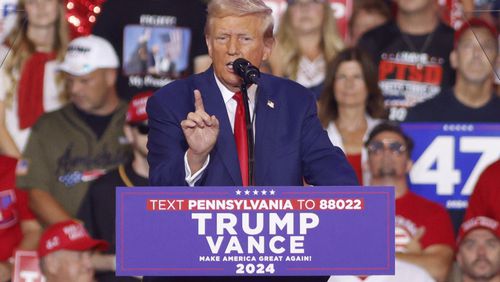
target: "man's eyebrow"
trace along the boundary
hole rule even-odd
[[[475,240],[474,239],[466,238],[464,239],[463,240],[462,244],[473,242],[475,242]]]

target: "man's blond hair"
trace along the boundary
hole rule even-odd
[[[267,6],[262,0],[211,0],[207,9],[207,19],[205,27],[205,35],[210,35],[210,28],[213,18],[223,18],[229,16],[236,16],[238,17],[250,15],[261,17],[263,21],[264,38],[273,38],[273,31],[274,25],[272,15],[272,9]]]

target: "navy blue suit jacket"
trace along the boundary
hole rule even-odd
[[[292,81],[262,73],[257,92],[255,127],[255,186],[302,186],[304,177],[309,184],[318,185],[357,185],[355,174],[341,150],[331,144],[317,117],[315,98],[307,89]],[[147,109],[150,128],[148,146],[149,151],[148,158],[150,166],[150,184],[156,186],[186,186],[185,177],[184,154],[188,148],[180,124],[186,118],[188,113],[194,111],[194,96],[193,92],[196,88],[201,92],[206,113],[217,116],[220,123],[220,132],[215,146],[210,155],[210,161],[202,178],[195,184],[206,186],[233,186],[242,184],[234,137],[222,95],[216,83],[213,69],[209,68],[206,72],[173,82],[160,89],[148,100]]]

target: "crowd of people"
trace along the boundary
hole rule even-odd
[[[41,270],[49,281],[139,281],[139,277],[116,277],[115,272],[115,186],[155,186],[240,185],[353,185],[394,186],[396,202],[396,276],[331,276],[327,281],[407,281],[500,282],[500,185],[497,176],[500,171],[500,160],[495,161],[481,173],[464,216],[453,220],[444,207],[411,191],[410,177],[414,140],[399,125],[403,122],[500,123],[500,96],[495,65],[499,60],[499,14],[474,13],[474,1],[464,0],[465,13],[464,24],[455,31],[441,19],[437,0],[355,0],[347,35],[340,34],[329,0],[287,0],[287,6],[274,32],[269,9],[261,0],[210,0],[163,1],[106,0],[92,34],[70,39],[63,0],[19,0],[18,9],[23,12],[0,46],[0,245],[0,282],[10,281],[14,267],[12,259],[18,249],[38,251]],[[257,107],[256,92],[282,111],[272,116],[260,111],[255,126],[256,136],[275,125],[274,140],[256,139],[256,173],[249,175],[243,165],[237,133],[240,129],[241,98],[235,96],[240,82],[227,72],[227,60],[240,55],[263,68],[262,85],[273,88],[273,94],[249,87],[249,105]],[[159,71],[160,53],[171,55],[168,69],[177,71]],[[225,107],[207,95],[219,88]],[[230,31],[241,25],[241,36],[233,39]],[[199,88],[193,93],[183,94],[193,83]],[[294,151],[293,143],[308,149]],[[284,148],[278,143],[286,138],[288,146]],[[294,171],[293,175],[284,174],[281,170]],[[287,119],[286,127],[276,123]],[[229,158],[231,150],[239,154]],[[268,164],[270,172],[262,170]]]

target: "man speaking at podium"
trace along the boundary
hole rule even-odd
[[[311,185],[357,185],[356,176],[339,147],[332,146],[317,117],[315,99],[307,89],[292,81],[264,74],[259,79],[257,67],[269,57],[274,43],[272,10],[260,0],[212,0],[209,5],[205,35],[208,48],[213,64],[206,72],[173,82],[162,88],[149,99],[147,107],[149,122],[148,160],[150,165],[150,184],[156,186],[302,186],[304,180]],[[267,277],[185,277],[155,278],[151,277],[143,281],[325,281],[329,278]],[[253,84],[248,86],[248,113],[239,88],[247,80],[253,80]],[[238,58],[244,58],[248,64],[241,73],[232,66]],[[249,69],[251,77],[245,75]]]
[[[312,185],[357,185],[356,176],[339,147],[332,146],[317,117],[315,99],[305,88],[292,81],[264,74],[258,80],[258,85],[254,84],[248,87],[249,125],[255,132],[253,140],[248,138],[245,122],[245,109],[240,90],[243,80],[233,68],[233,62],[240,57],[257,67],[269,57],[274,43],[272,10],[260,0],[212,0],[209,5],[205,35],[210,57],[213,62],[212,67],[204,73],[171,83],[161,89],[149,100],[147,108],[150,128],[148,141],[150,172],[150,184],[156,186],[245,186],[249,185],[264,186],[297,186],[303,184],[303,180]],[[248,145],[254,142],[254,164],[248,161],[253,159]]]

